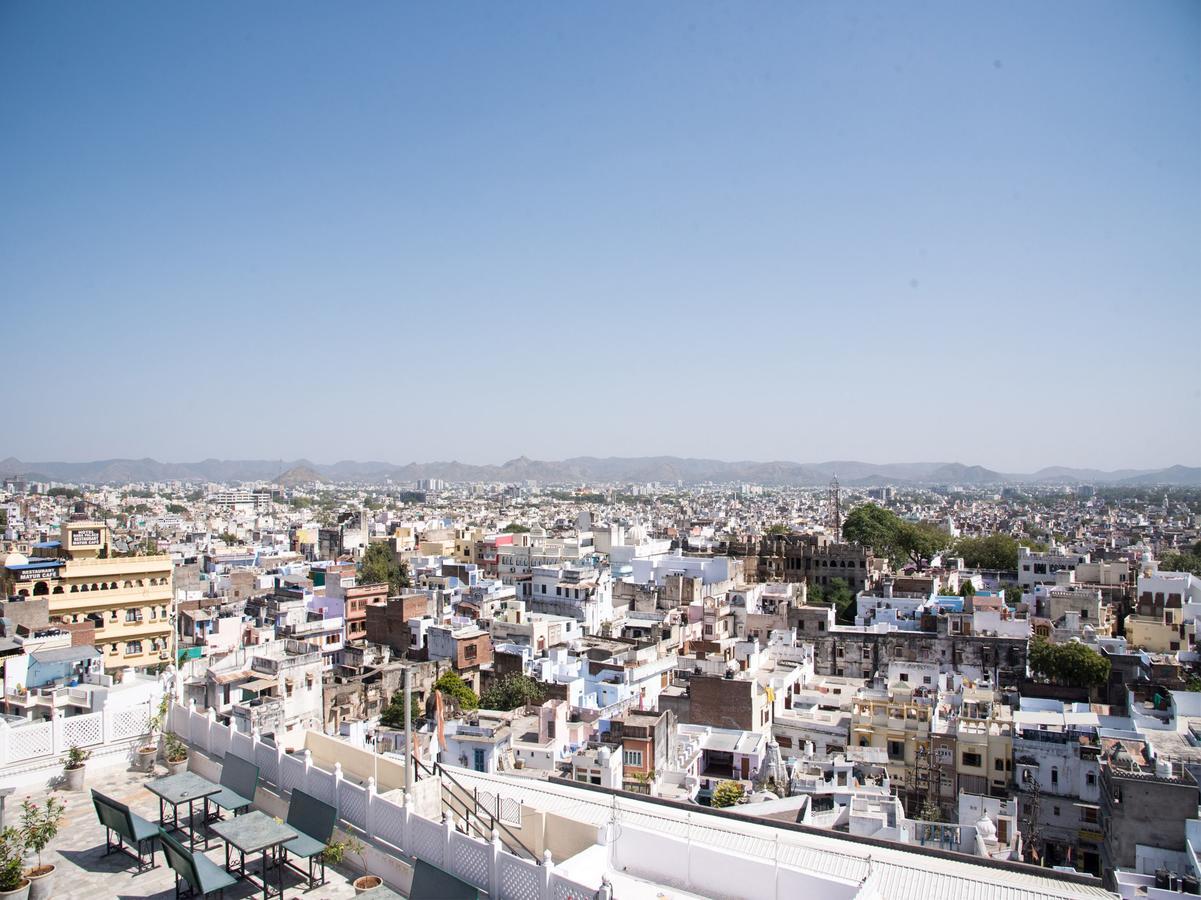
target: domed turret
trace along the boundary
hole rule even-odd
[[[996,826],[986,812],[982,812],[980,817],[975,824],[979,836],[987,845],[995,842],[997,838],[997,830]]]

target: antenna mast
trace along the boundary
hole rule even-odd
[[[831,519],[831,523],[835,542],[841,542],[841,523],[840,487],[836,475],[834,475],[829,486],[829,504]]]

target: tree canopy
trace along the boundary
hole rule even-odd
[[[807,598],[807,604],[824,604],[833,606],[836,611],[836,620],[843,624],[853,624],[855,619],[855,594],[845,580],[836,578],[831,580],[829,584],[824,586],[816,583],[808,587]]]
[[[1160,561],[1160,570],[1165,571],[1183,571],[1190,572],[1195,575],[1201,576],[1201,541],[1197,541],[1191,548],[1182,552],[1166,553]]]
[[[446,670],[434,684],[434,688],[457,702],[460,709],[466,711],[477,709],[479,705],[479,698],[459,675],[452,670]]]
[[[906,522],[891,511],[874,504],[862,504],[851,511],[841,527],[844,539],[870,548],[879,555],[886,556],[895,564],[906,560],[920,566],[927,563],[933,556],[951,544],[951,538],[947,532],[931,524]]]
[[[511,673],[504,676],[483,692],[480,697],[480,706],[486,709],[509,711],[523,706],[540,704],[546,695],[541,684],[528,676],[518,673]]]
[[[385,583],[389,585],[389,593],[393,595],[410,586],[407,564],[397,560],[387,545],[381,542],[375,542],[369,544],[360,563],[358,571],[358,583],[363,584],[374,584]]]
[[[733,806],[743,797],[745,790],[742,784],[736,781],[721,781],[714,790],[711,801],[711,805],[716,808],[723,808]]]
[[[1030,668],[1039,676],[1056,684],[1088,687],[1103,684],[1108,680],[1111,664],[1106,657],[1077,641],[1059,644],[1053,644],[1040,637],[1030,643],[1028,658]]]
[[[511,523],[502,528],[502,533],[514,534],[527,533],[531,530],[529,527],[516,523]]]
[[[392,728],[403,728],[405,716],[403,691],[396,691],[393,696],[389,705],[382,710],[380,717],[380,725]],[[422,712],[415,693],[411,698],[411,718],[414,723],[422,717]]]
[[[1015,571],[1018,565],[1019,545],[1018,541],[1009,535],[994,534],[985,537],[971,538],[964,538],[958,541],[955,548],[956,553],[963,558],[965,566],[973,568]]]

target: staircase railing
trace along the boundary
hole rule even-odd
[[[436,761],[431,768],[417,760],[418,769],[430,775],[439,775],[441,779],[442,799],[443,806],[472,833],[485,840],[490,840],[494,831],[509,852],[541,865],[541,859],[495,814],[480,802],[476,791],[466,787]]]

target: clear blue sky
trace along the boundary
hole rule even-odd
[[[958,460],[1015,472],[1048,464],[1149,467],[1201,461],[1201,4],[1196,2],[876,3],[48,3],[0,3],[0,299],[5,317],[8,421],[0,452],[34,460],[120,456],[502,461],[513,456],[677,454],[735,459]]]

